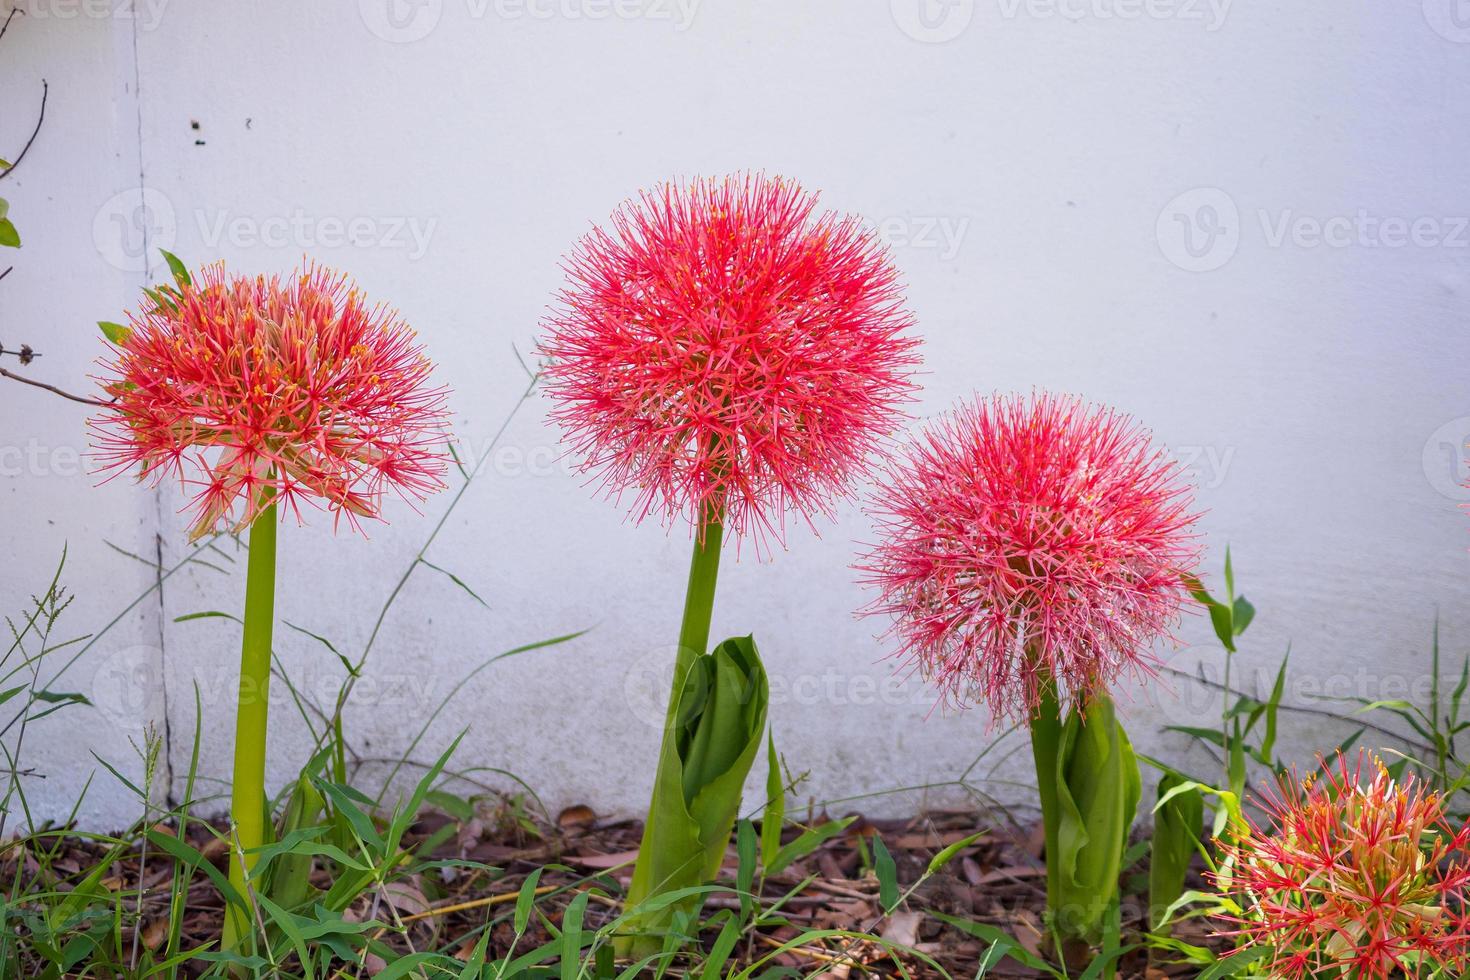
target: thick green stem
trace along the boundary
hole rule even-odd
[[[1061,709],[1054,686],[1048,681],[1030,723],[1031,741],[1042,813],[1044,837],[1048,903],[1048,908],[1055,908],[1058,894],[1057,877],[1060,871],[1058,836],[1060,816],[1058,777],[1058,760],[1062,731]]]
[[[257,857],[247,852],[265,844],[266,806],[264,784],[275,582],[277,515],[275,503],[262,510],[250,528],[243,638],[237,711],[231,813],[235,834],[229,867],[231,884],[247,903],[252,902],[246,884],[246,871],[254,865]],[[230,905],[225,924],[223,949],[237,949],[251,930],[249,910]]]
[[[686,591],[685,603],[679,638],[672,691],[676,693],[681,690],[689,669],[696,659],[708,651],[712,616],[723,535],[723,510],[718,504],[712,503],[707,506],[703,521],[697,531]],[[666,725],[672,725],[676,697],[671,695]]]
[[[665,827],[658,814],[669,811],[667,794],[684,795],[684,786],[668,784],[668,774],[683,772],[677,761],[676,716],[686,681],[700,657],[707,654],[723,532],[723,507],[713,503],[707,507],[697,531],[690,568],[674,672],[656,778],[637,861],[626,900],[630,910],[670,885],[653,870],[668,855],[690,849],[678,840],[678,834],[689,832],[686,826]],[[657,952],[662,944],[656,933],[668,917],[668,910],[648,915],[630,915],[631,933],[618,937],[616,945],[621,956],[639,956]],[[684,813],[687,800],[676,809]]]

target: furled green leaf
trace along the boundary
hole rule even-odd
[[[7,218],[0,218],[0,246],[11,247],[20,247],[21,241],[18,231],[13,223]]]
[[[1117,721],[1111,700],[1104,696],[1096,698],[1083,713],[1071,712],[1063,727],[1057,755],[1057,850],[1047,861],[1056,863],[1052,913],[1054,927],[1064,936],[1099,942],[1110,909],[1118,901],[1118,883],[1127,836],[1141,795],[1141,776],[1130,742]]]
[[[701,900],[697,897],[659,906],[652,904],[661,896],[713,880],[719,869],[737,816],[742,790],[765,729],[769,684],[752,637],[728,639],[693,662],[670,710],[673,723],[666,728],[641,854],[626,899],[626,929],[619,942],[625,955],[642,956],[659,951],[677,915],[695,911]]]
[[[1203,796],[1196,787],[1171,794],[1171,790],[1186,783],[1185,778],[1166,772],[1158,783],[1158,794],[1161,800],[1168,798],[1155,810],[1151,852],[1149,885],[1150,923],[1156,929],[1163,925],[1164,916],[1183,892],[1188,869],[1203,831]]]

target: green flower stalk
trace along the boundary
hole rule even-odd
[[[668,712],[648,820],[628,898],[629,926],[618,947],[624,955],[647,955],[663,948],[676,913],[691,906],[666,896],[708,882],[716,875],[766,717],[766,677],[750,636],[708,648],[720,548],[725,538],[752,538],[757,551],[782,538],[785,516],[794,510],[804,521],[829,510],[900,422],[917,360],[894,264],[881,242],[855,217],[815,213],[816,200],[788,180],[748,174],[656,188],[617,209],[608,228],[590,232],[566,259],[567,283],[541,345],[553,413],[586,471],[599,474],[609,494],[632,493],[635,520],[657,511],[666,521],[692,524],[695,543]]]
[[[1131,419],[1073,398],[1037,393],[967,401],[931,426],[892,469],[870,506],[881,537],[857,567],[881,593],[867,611],[889,616],[902,658],[939,686],[945,701],[961,706],[980,699],[990,708],[992,725],[1006,720],[1029,725],[1045,834],[1050,925],[1064,957],[1099,940],[1117,902],[1121,859],[1142,788],[1137,761],[1107,692],[1118,678],[1147,676],[1157,662],[1151,647],[1175,623],[1196,556],[1190,496],[1176,469]]]
[[[247,876],[257,858],[245,848],[258,847],[266,841],[267,806],[264,789],[275,588],[277,511],[273,503],[258,515],[250,531],[240,676],[237,709],[231,811],[239,851],[229,858],[229,879],[238,894],[248,896]],[[247,909],[231,904],[227,910],[223,941],[224,948],[234,949],[251,930]]]
[[[302,502],[321,506],[353,528],[378,515],[385,489],[421,499],[443,486],[446,390],[429,386],[431,367],[406,324],[390,308],[369,305],[342,275],[309,265],[288,278],[230,276],[219,263],[192,275],[167,252],[175,283],[146,291],[148,302],[123,325],[103,324],[110,356],[102,361],[104,387],[111,400],[103,415],[92,420],[102,470],[117,473],[139,465],[146,481],[175,480],[193,492],[191,539],[222,531],[250,533],[231,806],[234,836],[229,878],[242,901],[231,905],[225,926],[224,949],[240,950],[251,933],[255,889],[248,874],[271,832],[264,784],[274,609],[277,523],[284,512],[300,515]]]

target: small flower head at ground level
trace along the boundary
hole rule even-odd
[[[176,478],[194,491],[192,538],[221,528],[241,532],[272,502],[298,514],[301,499],[316,503],[356,527],[361,518],[378,517],[385,489],[418,500],[441,487],[445,464],[445,389],[430,386],[431,367],[412,331],[393,309],[368,303],[345,276],[310,264],[291,277],[235,276],[216,263],[191,276],[180,270],[176,284],[150,291],[148,303],[112,341],[99,379],[113,402],[92,424],[102,470],[116,473],[141,463],[141,479]]]
[[[620,206],[606,228],[593,228],[564,261],[567,283],[547,321],[540,351],[547,359],[547,389],[573,452],[611,495],[630,492],[635,521],[657,511],[666,521],[681,515],[697,526],[716,508],[736,534],[782,535],[788,509],[808,518],[826,510],[901,422],[918,360],[898,274],[889,251],[857,217],[816,212],[817,198],[784,178],[746,174],[659,186]]]
[[[1302,980],[1322,977],[1385,980],[1393,976],[1463,978],[1470,967],[1470,938],[1465,911],[1466,886],[1470,881],[1470,824],[1454,829],[1447,820],[1443,799],[1410,774],[1396,781],[1378,759],[1361,752],[1353,761],[1339,755],[1334,763],[1324,763],[1319,778],[1282,777],[1276,792],[1262,802],[1270,826],[1251,825],[1236,841],[1222,842],[1224,862],[1216,883],[1241,900],[1244,910],[1219,931],[1242,941],[1241,950],[1264,947],[1270,951],[1263,962],[1268,976]]]
[[[1153,642],[1170,631],[1186,593],[1185,578],[1197,561],[1191,494],[1173,465],[1131,418],[1073,397],[1041,393],[997,396],[965,402],[929,427],[888,474],[869,506],[879,538],[856,566],[879,595],[865,612],[891,617],[898,657],[917,667],[954,704],[983,699],[993,719],[1029,720],[1048,689],[1080,709],[1122,675],[1144,675],[1154,667]]]

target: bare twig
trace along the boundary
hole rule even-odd
[[[20,163],[33,145],[43,123],[49,89],[47,82],[42,79],[43,93],[38,118],[31,134],[18,156],[10,164],[7,168],[0,172],[0,180],[9,175]],[[7,19],[6,27],[10,21]]]
[[[25,12],[21,8],[16,8],[11,10],[3,25],[0,25],[0,39],[2,39],[9,27],[11,22],[17,14]]]
[[[109,407],[112,402],[70,393],[53,385],[27,378],[0,367],[0,377],[7,378],[28,385],[46,390],[66,399],[77,402],[102,407]]]

